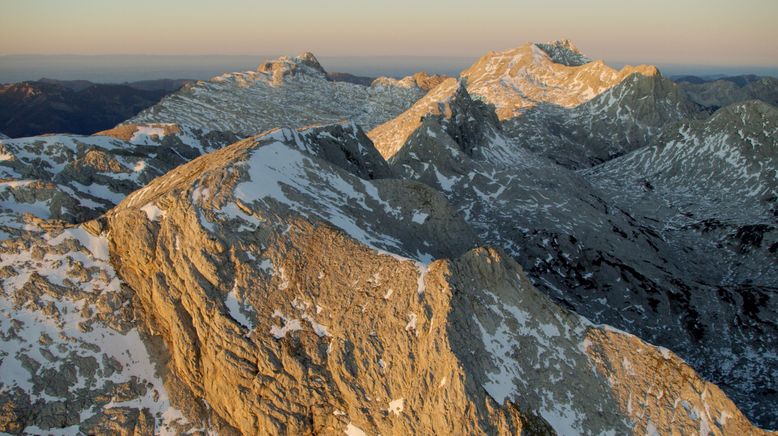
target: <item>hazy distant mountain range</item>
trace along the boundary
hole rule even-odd
[[[169,94],[108,129],[89,135],[55,134],[0,140],[0,431],[13,433],[158,434],[561,434],[773,434],[778,425],[778,176],[778,110],[773,79],[757,77],[710,80],[688,77],[670,80],[652,65],[614,67],[586,56],[567,39],[489,52],[455,77],[419,73],[400,78],[329,74],[310,52],[261,63],[257,68],[192,82],[171,93],[171,82],[152,92]],[[90,91],[94,84],[42,82],[18,87],[21,94],[54,86],[62,96]],[[121,85],[132,103],[147,91]]]
[[[61,132],[80,134],[89,134],[109,128],[159,101],[163,97],[178,89],[190,81],[182,79],[163,79],[120,84],[97,84],[84,80],[62,81],[44,78],[37,81],[0,85],[0,130],[12,137],[19,137]]]

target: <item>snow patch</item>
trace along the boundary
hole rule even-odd
[[[423,224],[429,215],[430,214],[419,212],[415,212],[412,218],[412,222],[419,224]]]
[[[162,210],[153,203],[149,203],[140,208],[142,211],[146,213],[148,220],[153,222],[155,221],[159,221],[166,216],[166,212]]]
[[[252,312],[253,309],[245,306],[243,299],[238,295],[237,281],[233,288],[227,295],[225,299],[225,305],[229,311],[229,315],[243,327],[250,331],[254,329],[254,325],[250,318],[243,313],[246,312]]]
[[[397,416],[398,416],[403,412],[404,408],[404,398],[394,400],[390,401],[389,405],[388,410],[389,413],[393,413]]]
[[[365,432],[359,428],[355,426],[350,422],[347,426],[345,430],[345,434],[348,436],[367,436]]]

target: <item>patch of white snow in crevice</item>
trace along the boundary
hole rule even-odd
[[[238,293],[237,282],[232,290],[227,295],[224,302],[229,312],[229,315],[243,327],[250,331],[254,329],[254,325],[252,321],[244,312],[253,312],[253,308],[245,305],[243,300]]]
[[[162,210],[157,206],[153,203],[149,203],[142,207],[141,206],[141,210],[146,213],[148,220],[153,222],[155,221],[159,221],[166,216],[166,212]]]
[[[276,325],[271,326],[270,333],[275,339],[281,339],[285,337],[288,332],[297,331],[302,330],[302,326],[299,319],[286,319],[282,318],[283,323],[284,325],[280,327]]]
[[[154,138],[159,140],[165,137],[165,130],[163,127],[159,127],[146,125],[138,125],[129,142],[134,144],[149,145],[155,143]]]

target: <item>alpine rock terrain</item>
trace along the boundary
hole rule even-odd
[[[778,344],[777,161],[778,110],[764,94],[714,110],[648,65],[615,70],[584,55],[567,40],[490,53],[455,78],[419,74],[402,79],[378,78],[369,85],[331,80],[311,53],[264,63],[255,71],[229,74],[188,85],[115,128],[89,136],[59,134],[0,140],[0,339],[0,431],[12,434],[722,434],[770,434],[778,425]]]
[[[206,82],[201,81],[187,86],[131,119],[129,123],[162,122],[232,132],[246,136],[280,126],[300,126],[318,123],[330,123],[349,119],[369,128],[390,119],[403,111],[424,94],[425,74],[403,80],[378,78],[369,86],[329,80],[326,72],[312,53],[304,53],[294,58],[283,57],[263,64],[255,71],[224,74]]]
[[[378,78],[371,87],[330,80],[314,56],[306,53],[294,58],[282,58],[262,64],[255,72],[229,74],[186,86],[157,105],[115,128],[91,135],[45,135],[4,141],[0,146],[0,213],[0,232],[5,235],[14,233],[13,229],[38,227],[34,219],[55,219],[75,223],[94,218],[116,204],[128,194],[175,167],[209,151],[225,146],[238,139],[278,126],[300,126],[318,122],[336,122],[349,119],[368,126],[383,122],[403,111],[441,78],[421,73],[402,79]]]

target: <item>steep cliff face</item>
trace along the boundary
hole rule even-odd
[[[269,61],[252,72],[228,74],[188,86],[133,120],[93,136],[53,135],[0,141],[0,431],[15,434],[424,434],[766,434],[749,422],[776,427],[778,312],[776,144],[778,113],[772,105],[754,100],[712,111],[707,101],[735,98],[725,92],[677,86],[649,66],[615,70],[585,56],[567,39],[488,54],[456,79],[419,74],[402,79],[378,78],[369,86],[333,81],[311,53]],[[752,91],[769,100],[769,81],[755,79]]]
[[[443,200],[421,185],[395,180],[371,180],[356,177],[360,170],[344,171],[327,141],[344,133],[341,127],[299,132],[279,131],[237,144],[180,168],[134,195],[108,216],[107,225],[119,273],[138,294],[145,324],[164,339],[171,353],[170,370],[216,413],[240,432],[334,433],[349,428],[383,433],[478,431],[481,419],[509,431],[546,425],[540,419],[511,408],[502,410],[482,394],[473,401],[466,396],[465,373],[445,340],[450,297],[442,289],[444,265],[429,265],[382,250],[430,259],[422,250],[437,250],[436,257],[464,253],[468,231],[463,222],[454,220]],[[417,238],[401,240],[392,237],[399,228]],[[155,208],[152,220],[142,212],[143,207]],[[353,141],[352,152],[371,143]],[[299,189],[315,189],[317,195],[309,197]],[[371,213],[371,221],[359,220],[360,214]],[[451,409],[453,414],[435,413]]]
[[[543,44],[528,44],[508,51],[488,53],[459,76],[466,81],[468,92],[476,98],[493,105],[508,137],[514,142],[563,166],[574,169],[587,168],[649,144],[665,127],[686,119],[705,116],[703,109],[692,102],[684,91],[672,81],[663,77],[655,67],[646,65],[615,70],[601,61],[592,61],[585,56],[567,39]]]
[[[536,43],[535,45],[542,50],[547,53],[550,58],[556,63],[568,66],[580,66],[593,61],[585,55],[568,39],[562,39],[548,42],[546,43]]]
[[[479,101],[472,99],[467,91],[463,80],[449,78],[438,85],[406,111],[391,120],[372,129],[368,134],[375,146],[384,158],[388,159],[395,155],[405,144],[412,133],[418,129],[426,118],[436,118],[442,123],[446,123],[453,128],[459,128],[460,133],[451,133],[465,141],[471,141],[474,145],[485,136],[495,136],[495,126],[499,125],[493,108]]]

